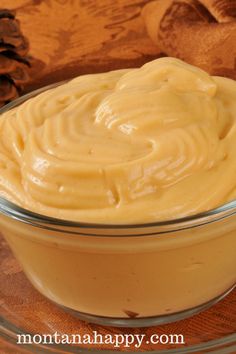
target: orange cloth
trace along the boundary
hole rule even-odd
[[[207,71],[212,75],[225,76],[231,78],[236,79],[236,1],[222,0],[159,0],[146,4],[143,10],[143,15],[148,33],[152,39],[166,55],[179,58],[189,63],[197,66]]]

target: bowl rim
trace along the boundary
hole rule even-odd
[[[82,229],[99,230],[103,229],[118,230],[138,229],[159,228],[155,233],[156,234],[168,233],[173,231],[193,228],[218,221],[236,214],[236,199],[226,203],[220,206],[207,211],[179,218],[160,221],[129,224],[98,223],[82,222],[57,218],[37,213],[22,207],[0,196],[0,213],[33,226],[56,230],[49,225],[61,227],[69,227],[73,229],[77,228]],[[68,79],[48,85],[32,91],[16,99],[0,108],[0,115],[5,112],[8,111],[29,99],[43,92],[64,84],[72,80],[73,79]],[[166,231],[165,227],[170,227],[170,229]],[[78,232],[70,232],[74,234]]]

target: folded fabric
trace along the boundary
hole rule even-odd
[[[236,0],[157,0],[147,4],[143,9],[142,13],[146,26],[148,34],[161,50],[164,54],[182,59],[207,71],[212,75],[224,76],[236,79]]]

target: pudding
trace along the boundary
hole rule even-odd
[[[117,224],[131,224],[174,219],[213,209],[236,198],[236,82],[225,78],[213,77],[199,69],[173,58],[162,58],[146,64],[138,69],[119,70],[102,74],[85,75],[74,79],[65,84],[42,93],[19,106],[2,114],[0,122],[0,195],[22,207],[40,214],[62,219],[83,222]]]
[[[0,214],[1,230],[32,284],[45,296],[66,309],[74,310],[79,317],[101,323],[125,326],[127,319],[134,318],[132,325],[142,326],[139,320],[149,318],[145,325],[177,320],[199,311],[220,299],[236,284],[236,154],[236,82],[225,78],[210,76],[199,69],[172,58],[163,58],[146,64],[139,69],[129,69],[82,76],[25,98],[25,102],[8,108],[1,114],[0,125]]]

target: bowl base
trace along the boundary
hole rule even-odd
[[[91,323],[98,324],[105,326],[122,327],[147,327],[166,324],[178,321],[184,319],[188,318],[205,310],[209,308],[220,301],[228,295],[236,286],[236,283],[235,285],[219,296],[203,304],[190,309],[189,309],[171,314],[160,315],[156,316],[144,317],[130,318],[108,317],[92,315],[87,313],[80,312],[69,308],[62,305],[56,304],[59,306],[65,311],[76,317],[81,320]]]

